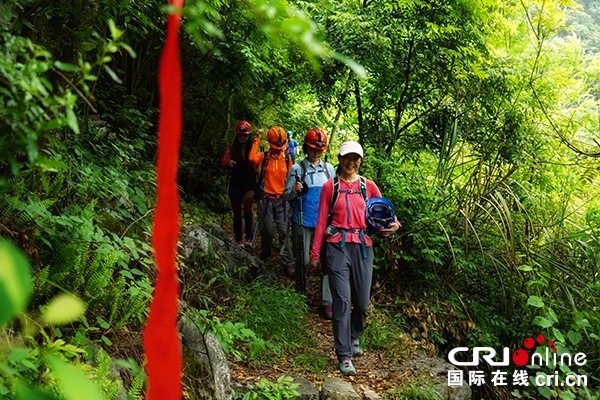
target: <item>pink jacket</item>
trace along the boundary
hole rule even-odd
[[[354,190],[359,193],[345,193],[340,191],[335,207],[332,213],[331,225],[338,228],[349,229],[366,230],[367,228],[365,217],[365,203],[360,191],[360,179],[349,183],[341,179],[339,180],[339,190]],[[317,224],[315,229],[312,250],[310,259],[318,259],[321,248],[325,239],[325,231],[327,227],[329,209],[333,192],[333,180],[329,180],[322,187],[319,204],[319,210]],[[381,197],[381,193],[376,185],[373,181],[366,179],[367,198],[377,197]],[[359,233],[353,233],[347,232],[345,242],[361,243]],[[340,243],[342,239],[342,233],[340,232],[326,239],[329,243]],[[365,246],[372,246],[372,240],[364,234]],[[348,217],[347,208],[350,212],[350,222],[348,222]]]

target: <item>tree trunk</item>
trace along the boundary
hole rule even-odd
[[[358,130],[359,142],[364,148],[364,130],[363,115],[362,108],[360,91],[360,87],[358,79],[355,79],[355,94],[357,110],[358,118]]]
[[[332,142],[337,129],[337,122],[338,122],[344,107],[345,101],[348,94],[351,81],[353,75],[353,71],[350,71],[345,85],[344,90],[340,98],[338,110],[334,118],[332,126],[331,133],[329,137],[329,144],[331,145]]]

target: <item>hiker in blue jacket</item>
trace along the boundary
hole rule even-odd
[[[293,137],[293,133],[292,131],[288,131],[287,133],[288,145],[286,149],[288,151],[293,163],[295,163],[298,152],[298,145],[296,141],[291,137]]]
[[[285,200],[293,204],[292,231],[293,250],[297,263],[302,262],[305,266],[297,265],[295,272],[296,285],[301,291],[305,292],[306,273],[310,259],[311,240],[316,226],[318,214],[320,193],[324,183],[335,176],[334,166],[320,159],[323,153],[327,148],[327,137],[324,132],[319,129],[311,129],[305,136],[302,148],[306,157],[289,170],[283,195]],[[321,316],[326,319],[332,319],[332,298],[327,275],[322,277],[322,293],[320,309]]]

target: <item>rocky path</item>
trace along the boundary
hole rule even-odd
[[[262,378],[267,378],[273,381],[282,375],[296,377],[301,377],[320,386],[328,378],[342,376],[339,370],[333,342],[332,323],[319,315],[320,293],[320,278],[315,276],[309,276],[307,284],[309,311],[307,317],[307,330],[316,344],[312,349],[299,348],[296,354],[283,356],[277,365],[255,367],[250,363],[230,360],[231,377],[232,381],[247,384],[257,382]],[[365,355],[353,358],[353,362],[357,371],[357,376],[342,377],[357,388],[370,390],[377,393],[383,393],[398,387],[410,379],[413,374],[410,369],[404,367],[399,361],[385,362],[382,353],[370,351],[365,347]],[[284,275],[277,256],[272,256],[267,263],[268,267],[275,273],[283,284],[289,285],[293,284],[293,280]]]
[[[441,394],[442,399],[466,400],[470,398],[471,392],[468,386],[447,387],[447,371],[455,368],[443,359],[434,357],[432,345],[426,352],[406,334],[400,334],[393,337],[394,345],[401,346],[394,352],[394,359],[387,359],[391,344],[384,349],[372,349],[365,345],[365,355],[352,359],[359,375],[350,377],[343,377],[339,371],[333,343],[332,325],[330,321],[322,319],[318,313],[320,300],[320,277],[310,276],[307,283],[308,295],[306,300],[309,310],[306,317],[306,335],[310,336],[310,344],[296,344],[295,348],[286,347],[286,353],[279,353],[276,359],[256,365],[251,361],[239,361],[230,356],[227,362],[233,387],[244,388],[265,378],[273,382],[283,376],[303,380],[314,389],[321,390],[321,397],[328,387],[346,386],[352,390],[349,396],[344,396],[342,400],[353,400],[355,396],[370,399],[389,394],[397,398],[422,398],[418,388],[433,389]],[[215,234],[220,228],[216,226],[205,226],[206,230],[198,226],[185,229],[190,240],[184,247],[187,260],[201,246],[193,243],[202,243],[202,237],[207,237],[209,231],[226,241],[221,243],[217,238],[212,240],[213,246],[222,246],[213,250],[220,252],[223,260],[230,259],[227,265],[240,266],[240,262],[253,264],[256,272],[278,279],[283,285],[293,286],[292,279],[284,275],[280,257],[275,254],[267,261],[266,266],[247,254],[242,250],[223,232]],[[367,325],[377,323],[378,310],[374,308],[367,320]],[[250,254],[258,255],[259,242]],[[313,398],[302,398],[308,400]]]

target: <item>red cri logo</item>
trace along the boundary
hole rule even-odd
[[[513,353],[513,361],[516,365],[520,366],[524,366],[529,360],[529,354],[525,350],[519,349]],[[534,348],[535,343],[532,338],[528,338],[524,340],[524,346],[528,349]],[[541,344],[545,341],[545,337],[542,335],[538,335],[536,341]],[[548,346],[552,348],[553,352],[557,351],[557,347],[551,347],[554,345],[554,341],[550,340],[548,342]]]

